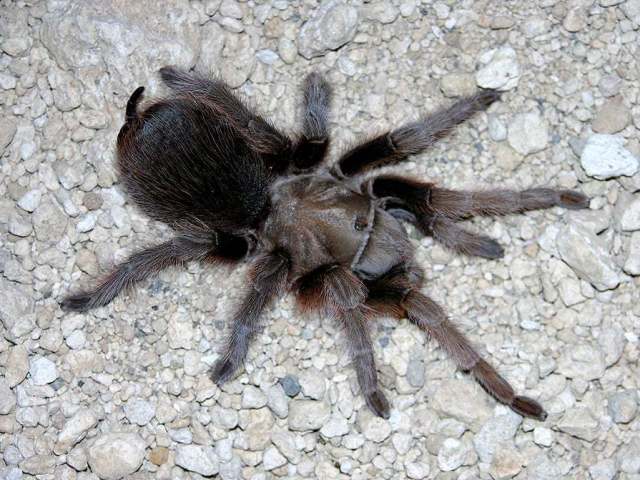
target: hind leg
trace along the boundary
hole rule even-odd
[[[291,140],[277,129],[261,116],[248,107],[235,95],[227,84],[221,81],[207,78],[193,72],[188,72],[169,66],[165,66],[158,71],[164,83],[176,93],[199,95],[204,96],[226,121],[245,137],[245,141],[261,156],[269,168],[276,173],[282,172],[288,168],[293,147]]]
[[[210,373],[210,377],[216,384],[221,385],[230,379],[242,364],[248,352],[249,346],[259,329],[260,316],[265,308],[278,294],[284,287],[289,266],[289,260],[286,255],[276,251],[258,258],[251,269],[249,281],[250,286],[239,308],[231,321],[231,328],[223,352]]]
[[[470,96],[462,98],[449,107],[440,109],[425,116],[416,122],[408,123],[394,130],[375,137],[356,146],[341,156],[334,168],[337,173],[344,176],[351,176],[363,173],[372,169],[401,162],[411,156],[423,152],[449,133],[454,127],[467,120],[478,112],[486,110],[489,106],[500,98],[500,93],[494,90],[484,90]]]
[[[328,120],[331,98],[331,90],[328,84],[320,74],[313,72],[306,77],[303,88],[303,117],[302,134],[295,147],[294,154],[294,163],[295,167],[302,170],[314,167],[321,163],[325,156],[329,145]]]
[[[177,237],[169,241],[133,254],[126,261],[119,265],[96,286],[92,289],[68,296],[60,304],[64,310],[75,311],[85,311],[108,304],[123,291],[169,267],[182,266],[188,262],[201,260],[210,261],[238,261],[246,254],[247,248],[246,241],[237,237],[219,235],[216,243],[206,242],[199,242],[183,237]]]

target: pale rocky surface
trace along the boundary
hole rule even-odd
[[[476,80],[478,85],[483,88],[488,88],[497,89],[502,91],[511,90],[517,86],[520,76],[520,68],[517,57],[517,53],[511,46],[507,45],[496,49],[492,49],[482,54],[479,58],[479,68],[476,74]]]
[[[640,473],[639,357],[640,305],[640,232],[638,228],[640,136],[640,0],[442,1],[413,0],[135,1],[3,1],[0,10],[0,479],[94,480],[116,478],[181,480],[217,476],[223,480],[284,478],[393,479],[636,479]],[[156,71],[166,63],[214,72],[288,132],[297,129],[301,78],[313,69],[325,72],[334,89],[332,158],[357,139],[399,124],[484,86],[503,90],[502,100],[431,149],[397,169],[454,188],[557,186],[580,189],[592,198],[589,212],[548,211],[470,222],[505,246],[506,258],[496,261],[458,257],[409,230],[419,263],[426,269],[425,291],[435,298],[517,390],[542,401],[550,416],[544,423],[523,419],[494,401],[407,321],[380,320],[372,329],[380,380],[392,407],[389,421],[372,417],[362,398],[338,327],[317,315],[301,316],[288,296],[269,309],[241,373],[221,389],[205,375],[218,356],[229,319],[244,287],[246,271],[197,265],[161,273],[108,306],[85,314],[63,314],[57,303],[69,290],[82,287],[131,252],[171,236],[167,228],[143,217],[123,193],[113,165],[115,141],[129,94],[143,84],[149,97],[163,93]]]
[[[209,446],[189,445],[181,445],[177,447],[175,458],[176,465],[181,467],[188,471],[195,472],[204,476],[211,476],[217,473],[219,469],[218,460],[217,456],[213,448]]]
[[[127,477],[139,469],[145,456],[146,443],[138,434],[132,433],[110,433],[98,436],[87,450],[87,461],[91,471],[101,479],[110,480],[115,480]]]
[[[571,267],[578,276],[586,280],[598,290],[608,290],[617,287],[620,282],[619,268],[609,255],[602,238],[576,225],[570,224],[560,230],[556,239],[556,245],[561,258]]]
[[[545,122],[537,112],[528,112],[516,115],[513,119],[508,128],[508,141],[513,149],[522,155],[527,155],[538,152],[545,149],[548,144],[548,128]]]
[[[587,175],[599,179],[606,179],[624,176],[631,176],[638,172],[639,165],[639,161],[637,157],[624,147],[625,142],[624,138],[616,135],[600,134],[594,134],[588,138],[581,157],[581,163]]]

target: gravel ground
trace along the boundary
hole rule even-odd
[[[218,475],[224,479],[308,478],[409,479],[640,479],[640,417],[638,410],[640,227],[640,68],[640,0],[437,1],[404,0],[357,2],[301,0],[246,1],[45,1],[2,0],[0,8],[0,478],[92,479],[145,478],[184,479]],[[205,374],[216,359],[230,314],[239,298],[245,271],[216,270],[192,264],[186,271],[167,271],[111,305],[86,314],[63,314],[56,303],[72,286],[84,285],[134,250],[170,236],[168,229],[143,217],[124,197],[113,169],[114,144],[128,96],[138,84],[162,94],[156,71],[165,64],[215,71],[283,128],[295,129],[301,78],[314,68],[325,72],[335,88],[333,154],[360,136],[397,124],[480,86],[504,89],[503,99],[437,146],[399,169],[455,187],[554,185],[579,189],[592,196],[591,211],[567,212],[559,209],[473,223],[503,243],[507,256],[499,261],[457,257],[410,232],[428,279],[426,291],[446,306],[452,317],[516,387],[541,401],[551,414],[545,423],[524,419],[495,403],[406,321],[381,320],[374,332],[379,372],[393,409],[389,422],[373,417],[362,401],[337,327],[320,317],[300,318],[288,296],[270,310],[242,374],[219,390]]]

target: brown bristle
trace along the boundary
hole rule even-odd
[[[589,208],[590,200],[587,196],[579,192],[575,191],[568,190],[564,190],[560,192],[560,199],[559,206],[570,209],[582,209]]]
[[[323,306],[322,299],[318,292],[313,289],[300,289],[296,297],[298,306],[303,313],[307,313],[313,310],[315,310]]]
[[[369,395],[365,394],[365,399],[368,405],[376,415],[387,420],[390,416],[390,409],[389,402],[381,391],[377,390]]]
[[[401,307],[399,303],[394,303],[386,302],[383,300],[374,299],[367,301],[366,305],[373,314],[377,316],[388,316],[392,318],[400,319],[406,316],[406,310]]]
[[[532,399],[525,396],[516,396],[510,406],[510,408],[521,415],[543,421],[548,417],[547,413],[539,403]]]

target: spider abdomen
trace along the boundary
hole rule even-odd
[[[216,229],[232,233],[238,233],[254,227],[264,215],[268,199],[269,173],[259,155],[248,146],[243,131],[223,117],[203,98],[176,97],[172,99],[156,102],[124,126],[118,141],[118,166],[122,180],[131,198],[150,217],[168,224],[179,231],[203,233]]]

